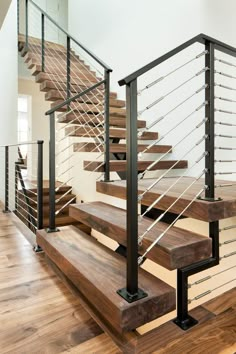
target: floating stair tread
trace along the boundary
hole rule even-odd
[[[104,112],[104,106],[102,105],[96,105],[92,104],[75,102],[70,104],[71,108],[75,111],[81,112],[83,113],[87,112],[88,113],[100,114]],[[121,117],[126,117],[126,110],[122,108],[116,107],[110,107],[110,115]],[[51,105],[52,108],[56,107],[61,101],[60,102],[56,101],[54,101]],[[63,106],[60,110],[57,111],[67,111],[67,107],[66,104],[64,108]]]
[[[67,99],[67,92],[65,91],[60,91],[56,89],[52,89],[54,90],[49,90],[45,95],[45,100],[48,101],[56,101],[60,99],[65,100]],[[88,98],[86,94],[83,98],[83,95],[81,98],[77,99],[77,103],[79,101],[84,102],[86,99],[86,101],[91,103],[98,104],[104,100],[104,96],[98,97],[94,97],[93,95],[89,97]],[[127,103],[123,100],[114,99],[110,98],[110,107],[123,108],[124,108],[126,104]]]
[[[79,222],[70,216],[68,215],[63,215],[59,214],[61,215],[56,216],[56,224],[59,228],[61,226],[77,224]],[[49,226],[49,217],[45,217],[43,218],[43,222],[44,228],[45,228]]]
[[[95,136],[97,137],[98,135],[103,136],[105,131],[101,128],[96,128],[92,129],[88,127],[78,126],[71,126],[66,128],[65,129],[65,134],[69,136],[91,137]],[[126,137],[126,129],[112,128],[110,128],[110,138],[116,138],[125,139]],[[144,132],[140,138],[138,139],[141,140],[156,140],[158,137],[158,133],[154,132]]]
[[[66,81],[64,82],[60,82],[60,85],[58,82],[51,79],[52,80],[45,80],[41,82],[40,86],[40,90],[46,92],[52,89],[55,89],[60,92],[61,91],[65,91],[67,88]],[[75,94],[81,92],[87,88],[81,84],[76,85],[72,83],[71,84],[71,92],[74,92]],[[116,99],[117,97],[117,93],[115,92],[110,92],[110,98],[112,99]],[[39,74],[38,77],[35,78],[38,79],[42,78],[43,75]],[[96,95],[96,97],[101,98],[101,100],[103,96],[100,94],[101,95]],[[94,96],[93,94],[90,94],[92,96]],[[89,92],[87,95],[88,96],[89,96]]]
[[[96,124],[100,124],[101,125],[104,121],[104,115],[96,115],[86,114],[88,113],[82,114],[81,113],[78,115],[74,114],[70,114],[64,115],[66,114],[59,115],[58,119],[59,119],[58,123],[70,123],[74,125],[87,124],[92,125]],[[126,121],[127,120],[122,117],[118,117],[112,116],[110,115],[109,121],[110,127],[114,126],[115,127],[125,128],[126,126]],[[146,121],[142,120],[138,120],[137,122],[138,128],[145,128],[146,126]],[[110,100],[111,104],[113,103]]]
[[[211,239],[200,235],[174,226],[166,234],[154,248],[147,255],[151,260],[170,270],[177,269],[202,260],[211,257]],[[126,228],[126,211],[122,209],[112,206],[102,202],[90,202],[92,203],[75,204],[70,206],[69,211],[69,215],[96,230],[125,246],[127,245]],[[168,226],[165,222],[159,222],[148,234],[144,239],[142,245],[139,249],[139,253],[142,254]],[[153,220],[139,217],[139,235],[142,235],[148,227],[152,224]]]
[[[178,161],[178,162],[174,160],[162,160],[164,161],[160,161],[154,165],[151,169],[152,170],[159,170],[168,169],[172,167],[174,168],[172,169],[182,169],[187,168],[188,164],[187,160]],[[84,170],[89,171],[104,172],[104,163],[100,161],[85,161],[83,162]],[[110,160],[110,171],[117,172],[126,171],[126,167],[127,163],[126,160]],[[138,161],[138,171],[145,171],[147,168],[149,166],[154,162],[152,161]]]
[[[74,146],[74,152],[95,152],[104,151],[103,147],[99,144],[95,143],[89,143],[83,142],[85,143],[74,143],[73,148]],[[164,153],[168,152],[171,153],[172,151],[172,146],[170,145],[155,145],[148,150],[147,153]],[[127,148],[126,144],[116,143],[111,143],[110,146],[110,152],[113,153],[126,153]],[[138,152],[142,152],[149,145],[143,144],[139,144],[138,147]]]
[[[200,220],[211,222],[231,217],[236,216],[236,191],[230,185],[233,182],[222,180],[216,180],[215,185],[222,185],[229,184],[229,186],[230,187],[216,188],[216,198],[221,197],[222,200],[211,202],[199,199],[195,200],[185,212],[184,215],[187,217],[191,217]],[[165,211],[195,179],[191,177],[183,177],[182,179],[165,194],[159,202],[157,208]],[[199,179],[193,186],[189,188],[170,210],[170,212],[177,214],[183,211],[190,202],[205,185],[205,179]],[[148,206],[161,195],[166,192],[169,187],[174,184],[178,177],[172,177],[170,178],[164,178],[158,182],[156,186],[146,193],[142,200],[142,204]],[[111,195],[122,199],[126,199],[126,181],[116,181],[108,183],[97,182],[97,191],[101,193]],[[143,179],[138,182],[138,187],[139,193],[142,193],[146,188],[152,184],[155,180],[150,178],[151,179]]]
[[[117,290],[124,287],[126,283],[126,259],[107,248],[99,243],[93,238],[76,229],[73,225],[61,228],[61,231],[56,233],[48,233],[44,230],[37,231],[37,242],[44,250],[47,255],[57,266],[74,284],[87,299],[112,326],[120,332],[133,330],[141,325],[161,316],[175,308],[175,290],[165,283],[144,270],[140,269],[139,274],[139,284],[142,289],[148,293],[148,297],[142,299],[132,303],[128,303],[116,293]]]

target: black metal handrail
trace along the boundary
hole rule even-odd
[[[127,269],[126,288],[120,289],[117,292],[128,301],[135,301],[141,297],[146,295],[138,286],[138,190],[137,176],[138,174],[137,161],[137,143],[138,137],[137,133],[138,101],[137,103],[138,91],[137,87],[139,77],[192,45],[199,42],[205,46],[205,65],[206,69],[205,74],[205,111],[205,137],[206,135],[204,157],[205,155],[205,196],[201,199],[212,202],[219,200],[215,198],[215,75],[215,49],[229,55],[236,57],[236,48],[203,34],[199,34],[191,39],[146,65],[119,81],[120,86],[126,85],[127,123],[126,121],[127,133],[127,188],[126,192],[127,202]],[[196,324],[196,320],[189,316],[188,311],[188,290],[187,283],[188,277],[201,271],[218,265],[220,260],[219,253],[219,221],[209,222],[209,236],[212,240],[212,256],[208,259],[178,270],[177,275],[177,318],[174,322],[183,329],[187,329]]]
[[[90,50],[85,46],[77,40],[70,34],[64,29],[55,21],[53,20],[51,16],[50,16],[42,9],[36,4],[31,0],[28,0],[29,2],[30,3],[47,18],[61,31],[68,37],[76,44],[82,49],[98,63],[105,69],[109,71],[110,72],[112,72],[112,69],[103,61],[99,58]]]
[[[182,44],[178,46],[174,49],[161,56],[149,63],[145,65],[131,74],[122,79],[118,82],[120,86],[126,85],[160,64],[192,45],[196,43],[200,43],[204,44],[211,43],[215,45],[215,49],[219,50],[227,54],[232,54],[230,55],[236,56],[236,48],[229,45],[214,38],[208,36],[204,34],[199,34]]]

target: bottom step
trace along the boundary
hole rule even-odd
[[[139,287],[149,295],[147,297],[132,303],[127,302],[117,294],[117,290],[124,287],[126,283],[126,259],[107,248],[91,237],[87,235],[73,226],[67,226],[60,229],[60,232],[47,234],[45,230],[41,230],[37,232],[37,242],[44,250],[47,255],[57,266],[72,282],[80,291],[83,296],[93,305],[105,320],[109,322],[111,326],[120,332],[132,330],[165,314],[171,311],[175,308],[175,289],[165,283],[142,269],[139,270]]]

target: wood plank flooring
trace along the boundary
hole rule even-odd
[[[121,352],[109,337],[105,334],[84,309],[76,298],[53,272],[46,262],[43,254],[36,255],[32,250],[32,246],[29,242],[34,242],[34,238],[23,224],[22,226],[14,214],[0,214],[0,324],[1,328],[0,335],[0,354],[19,354],[54,354],[61,353],[84,354],[117,354]],[[216,354],[234,354],[236,350],[236,287],[226,294],[203,305],[193,310],[196,317],[201,318],[201,324],[188,332],[184,332],[174,326],[172,322],[168,322],[160,327],[160,336],[159,346],[153,351],[148,348],[147,342],[151,333],[144,336],[139,353],[174,354],[192,353],[197,354],[203,353]]]

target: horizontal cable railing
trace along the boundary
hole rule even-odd
[[[234,145],[235,134],[229,129],[234,129],[235,123],[231,120],[224,120],[223,116],[234,114],[233,106],[236,102],[234,97],[228,97],[228,92],[234,93],[234,87],[229,80],[234,80],[234,74],[219,65],[234,68],[236,49],[204,35],[199,35],[140,69],[120,81],[120,85],[126,85],[128,114],[127,115],[127,237],[128,250],[127,269],[127,284],[122,293],[134,298],[140,293],[138,286],[138,268],[143,262],[150,251],[160,242],[182,217],[191,216],[197,206],[198,202],[202,200],[209,203],[220,202],[220,190],[234,186],[234,182],[215,181],[216,175],[234,174],[233,165],[236,161],[233,157],[223,156],[224,151],[234,151]],[[218,250],[228,244],[234,245],[234,240],[220,242],[218,221],[212,220],[209,224],[209,236],[212,240],[212,257],[203,261],[178,270],[178,303],[176,323],[182,328],[188,328],[196,322],[188,314],[188,305],[197,299],[205,296],[201,294],[188,299],[188,291],[184,284],[190,276],[217,265],[223,260],[235,256],[235,251],[220,255]],[[138,173],[138,160],[143,159],[152,147],[167,142],[173,141],[172,147],[159,156],[142,171]],[[143,151],[137,153],[137,142],[147,130],[151,132],[154,128],[158,130],[159,136],[144,147]],[[152,215],[156,208],[158,213],[148,228],[140,233],[138,229],[138,221],[146,216]],[[143,250],[143,241],[161,223],[161,232],[151,243],[147,248]],[[175,159],[169,168],[162,172],[158,171],[159,162],[169,158],[169,153],[174,154]],[[137,129],[137,118],[147,119],[147,128]],[[234,282],[234,278],[206,292],[209,294]],[[178,167],[180,162],[187,158],[188,163],[182,172]],[[167,214],[171,214],[171,222],[163,229],[163,222],[168,219]],[[139,248],[142,244],[142,254],[138,255]],[[231,61],[221,56],[231,56]],[[141,210],[140,216],[137,210]]]
[[[0,146],[0,161],[4,182],[1,186],[1,199],[4,205],[4,212],[14,212],[17,217],[25,224],[26,224],[31,231],[35,233],[37,229],[43,229],[43,141],[33,141],[31,142],[21,142],[23,143]]]
[[[31,0],[18,0],[19,14],[24,13],[25,19],[19,17],[18,29],[22,55],[25,57],[25,61],[36,77],[36,82],[41,83],[41,90],[45,91],[47,100],[53,101],[52,108],[48,113],[50,117],[50,220],[49,230],[56,229],[55,218],[65,210],[71,202],[76,201],[77,195],[72,194],[77,183],[81,161],[77,154],[73,154],[75,138],[84,143],[76,151],[83,152],[91,141],[95,143],[94,151],[98,152],[95,161],[99,161],[100,166],[95,168],[95,172],[101,165],[104,169],[104,180],[108,181],[110,177],[109,158],[109,133],[110,77],[111,68],[81,43],[72,36],[51,18],[47,13]],[[89,162],[86,167],[92,169]],[[56,197],[56,193],[60,193],[60,197]]]

